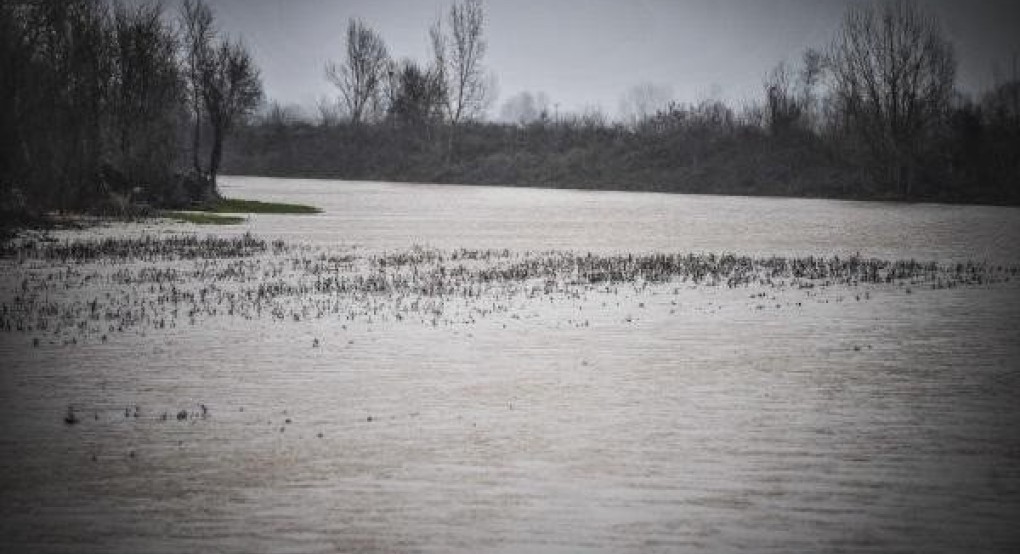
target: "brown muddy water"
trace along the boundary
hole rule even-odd
[[[1020,209],[267,179],[232,177],[222,186],[228,196],[310,203],[326,210],[313,216],[252,215],[244,226],[217,228],[168,223],[125,224],[28,238],[0,258],[0,552],[1015,552],[1020,544]]]

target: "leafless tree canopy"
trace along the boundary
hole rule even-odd
[[[218,38],[212,12],[201,0],[183,1],[176,26],[158,3],[120,2],[113,0],[33,0],[0,3],[0,147],[0,209],[80,209],[124,213],[136,200],[178,206],[216,194],[215,180],[225,134],[261,101],[261,84],[252,59],[242,45]],[[212,142],[203,149],[203,129],[212,129]],[[181,165],[192,165],[194,174],[186,175]]]
[[[217,198],[216,178],[222,158],[222,147],[225,136],[233,127],[237,119],[251,113],[262,100],[262,88],[260,74],[250,54],[241,42],[226,39],[217,41],[212,10],[201,0],[185,0],[180,8],[185,46],[184,52],[193,117],[193,164],[196,174],[207,181],[206,198]],[[204,168],[201,159],[203,149],[201,139],[202,124],[207,124],[213,133],[208,162]]]
[[[670,85],[646,82],[631,87],[620,99],[620,114],[624,122],[633,126],[638,124],[653,116],[659,111],[665,109],[673,98],[673,91]]]
[[[114,164],[121,168],[128,180],[146,185],[166,179],[177,155],[175,129],[179,103],[183,100],[185,92],[176,58],[178,42],[173,29],[164,20],[160,4],[144,5],[128,8],[116,3],[113,12],[113,41],[118,55],[113,56],[112,111],[115,149]]]
[[[717,98],[689,106],[668,102],[668,87],[640,85],[621,101],[622,119],[612,120],[599,110],[562,111],[541,93],[520,93],[504,103],[501,122],[484,123],[480,118],[494,94],[484,69],[483,17],[481,0],[457,0],[429,30],[433,56],[425,62],[390,60],[381,37],[358,21],[348,23],[346,57],[327,72],[341,92],[319,103],[319,126],[313,127],[276,103],[259,122],[246,117],[261,100],[258,71],[242,44],[223,38],[204,0],[184,0],[175,22],[148,0],[0,0],[0,214],[60,209],[114,211],[138,201],[175,208],[218,197],[214,177],[222,170],[254,174],[335,176],[340,178],[627,188],[672,191],[1007,203],[1020,205],[1020,61],[1014,60],[1011,72],[997,72],[994,88],[972,98],[954,89],[953,50],[934,19],[909,0],[863,0],[853,3],[827,53],[807,50],[801,60],[783,63],[766,75],[760,95],[736,112]],[[236,149],[224,150],[224,139],[234,129]]]
[[[392,64],[390,72],[392,76],[389,86],[389,114],[397,123],[422,129],[426,124],[440,121],[446,96],[445,84],[440,73],[436,67],[423,68],[412,60],[403,60],[400,64]]]
[[[525,125],[536,122],[545,122],[550,120],[551,116],[549,108],[550,102],[548,95],[544,92],[532,93],[528,91],[523,91],[505,100],[501,108],[500,117],[504,121],[521,125]]]
[[[327,96],[321,96],[316,101],[317,123],[323,127],[335,127],[341,123],[343,108],[335,97]]]
[[[465,0],[452,5],[448,15],[449,35],[444,36],[438,23],[431,32],[433,46],[439,66],[443,67],[448,84],[448,116],[452,125],[456,126],[464,119],[471,119],[481,114],[485,107],[489,88],[484,72],[482,62],[487,46],[483,36],[484,14],[480,0]]]
[[[326,67],[327,78],[336,86],[347,109],[352,122],[359,123],[371,116],[381,112],[382,89],[389,57],[384,41],[376,32],[357,19],[350,19],[347,30],[345,60],[341,63],[329,62]]]
[[[912,0],[890,0],[880,5],[866,4],[855,5],[850,8],[830,52],[829,63],[834,81],[834,91],[851,125],[860,130],[865,139],[884,160],[890,179],[904,188],[904,193],[909,194],[915,145],[922,133],[946,113],[952,94],[955,75],[955,64],[952,46],[943,36],[936,18],[922,12]]]
[[[217,48],[203,69],[202,78],[204,104],[213,133],[213,141],[208,168],[208,173],[214,188],[222,157],[222,146],[224,137],[233,127],[238,119],[249,114],[260,104],[262,97],[262,86],[259,72],[250,54],[240,41],[224,41]]]
[[[198,0],[183,0],[180,17],[184,43],[185,66],[187,71],[187,83],[193,119],[197,123],[193,126],[192,143],[192,162],[194,170],[199,176],[203,173],[201,159],[201,135],[203,116],[202,78],[203,68],[209,64],[212,56],[212,42],[215,32],[212,13],[208,6]]]
[[[772,134],[777,135],[787,132],[797,126],[804,110],[804,96],[799,94],[796,89],[797,85],[794,71],[784,62],[780,62],[767,76],[764,83],[766,95],[765,123]]]

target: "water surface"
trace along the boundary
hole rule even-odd
[[[338,272],[369,276],[379,268],[357,262],[422,246],[448,256],[456,248],[508,250],[516,257],[552,250],[582,253],[731,252],[756,256],[850,256],[933,261],[944,266],[970,260],[1005,266],[1020,263],[1020,210],[1002,208],[289,180],[234,177],[223,179],[227,196],[312,203],[326,211],[314,216],[253,215],[245,225],[228,229],[172,224],[121,225],[84,231],[78,237],[245,233],[294,245],[286,254],[258,254],[259,277],[251,282],[212,283],[204,276],[229,267],[229,261],[25,263],[4,259],[0,295],[8,306],[28,288],[57,306],[97,304],[141,311],[149,318],[125,329],[77,335],[73,331],[0,332],[0,550],[44,552],[343,552],[956,551],[1014,552],[1020,545],[1020,441],[1015,430],[1020,426],[1020,279],[937,289],[918,283],[834,284],[805,288],[750,283],[733,288],[687,281],[580,286],[558,281],[547,290],[479,288],[477,296],[441,296],[441,316],[403,308],[412,299],[383,294],[294,295],[279,299],[281,318],[272,315],[184,314],[158,327],[155,285],[104,279],[120,270],[178,267],[180,291],[240,290],[263,282],[314,283],[299,261],[329,256],[357,260]],[[67,405],[74,405],[82,422],[65,425]],[[68,269],[97,278],[53,278]]]

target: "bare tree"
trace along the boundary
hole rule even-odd
[[[20,180],[19,170],[26,165],[24,158],[25,147],[22,138],[22,121],[27,119],[24,107],[19,109],[23,89],[19,84],[29,72],[30,49],[25,38],[27,34],[25,16],[12,4],[0,2],[0,75],[5,75],[0,84],[0,127],[6,131],[0,134],[0,212],[4,212],[14,200],[15,181]],[[20,190],[17,196],[23,195]]]
[[[621,119],[627,124],[634,126],[646,120],[665,108],[672,99],[673,95],[673,89],[670,85],[647,82],[632,86],[620,99],[619,106]]]
[[[411,60],[405,60],[399,64],[394,64],[392,68],[391,99],[389,107],[390,115],[398,124],[425,129],[428,123],[441,119],[443,107],[446,100],[446,89],[440,73],[434,68],[423,68]]]
[[[329,62],[326,66],[326,76],[337,88],[347,108],[352,122],[356,124],[361,123],[368,115],[380,111],[382,87],[389,57],[386,47],[381,37],[373,30],[357,19],[350,19],[347,28],[345,60],[341,63]]]
[[[802,55],[802,66],[799,73],[800,95],[800,101],[802,105],[802,118],[804,126],[813,131],[817,131],[819,123],[819,104],[816,91],[821,82],[824,72],[824,55],[816,49],[808,48]]]
[[[183,194],[216,196],[215,179],[222,155],[224,136],[238,120],[256,106],[262,94],[257,69],[242,45],[216,39],[212,13],[201,0],[184,0],[180,13],[180,34],[164,18],[160,4],[120,3],[107,0],[34,0],[0,4],[0,97],[14,107],[0,112],[5,138],[0,140],[0,190],[25,199],[16,203],[44,208],[107,210],[117,207],[127,209],[135,187],[147,188],[151,199],[166,205],[185,201]],[[198,178],[181,181],[175,171],[180,149],[179,125],[186,110],[193,112],[192,161]],[[206,124],[214,131],[208,173],[203,171],[202,129]]]
[[[430,42],[433,52],[432,71],[437,77],[443,81],[444,87],[448,89],[447,85],[448,79],[448,38],[444,35],[442,23],[442,19],[438,18],[429,29],[429,36]],[[394,72],[391,67],[390,75],[393,76]],[[444,99],[444,108],[448,105]]]
[[[488,83],[482,62],[487,46],[483,36],[484,18],[484,11],[480,0],[464,0],[452,5],[448,14],[449,34],[444,37],[438,22],[431,32],[432,41],[437,60],[437,65],[441,65],[448,84],[449,96],[447,100],[447,111],[451,125],[456,126],[464,119],[469,119],[480,115],[486,104]]]
[[[482,62],[487,46],[483,36],[484,20],[484,11],[480,0],[464,0],[453,3],[448,13],[448,34],[444,34],[441,19],[429,30],[433,48],[436,68],[445,83],[446,95],[446,114],[450,125],[446,155],[448,163],[453,155],[458,127],[463,121],[479,117],[490,104],[495,86],[494,77],[486,75]]]
[[[43,1],[23,4],[27,35],[24,44],[32,50],[29,74],[24,76],[27,82],[38,84],[30,99],[27,94],[20,99],[26,103],[18,108],[39,117],[21,129],[31,145],[22,143],[26,162],[40,169],[37,190],[28,192],[47,204],[64,208],[88,206],[103,193],[98,177],[103,161],[105,132],[111,106],[109,102],[114,53],[109,10],[107,4],[86,0]],[[0,81],[8,81],[5,74]]]
[[[303,120],[303,115],[300,106],[293,104],[284,104],[275,99],[267,102],[258,117],[257,124],[271,128],[280,129],[297,124]]]
[[[1014,129],[1020,130],[1020,53],[1014,52],[1011,61],[1011,73],[1005,76],[1000,67],[994,67],[993,72],[995,83],[991,90],[985,93],[982,103],[989,115],[995,119],[1001,124],[1011,125]]]
[[[532,93],[528,91],[523,91],[505,100],[501,108],[500,117],[505,121],[522,125],[526,125],[538,121],[548,121],[550,117],[549,109],[550,103],[548,95],[543,92]]]
[[[777,64],[766,76],[763,82],[766,102],[761,111],[761,123],[775,136],[786,134],[793,130],[814,131],[817,123],[818,113],[815,89],[819,86],[823,71],[823,56],[819,51],[807,48],[802,57],[802,65],[798,68],[784,62]],[[751,115],[748,111],[744,115]]]
[[[201,0],[183,0],[180,13],[184,47],[185,66],[192,113],[194,120],[192,153],[194,170],[202,188],[201,194],[206,200],[219,198],[216,180],[222,158],[223,141],[238,119],[251,113],[262,100],[262,87],[259,72],[250,54],[241,42],[217,39],[212,10]],[[206,169],[202,163],[201,128],[207,123],[213,135]]]
[[[943,36],[936,18],[921,11],[911,0],[890,0],[876,6],[872,4],[854,5],[849,9],[840,31],[831,48],[828,60],[834,82],[834,91],[849,124],[861,134],[888,180],[903,194],[911,195],[915,161],[924,135],[945,113],[950,103],[955,75],[955,62],[952,46]]]
[[[795,90],[794,73],[785,62],[780,62],[767,76],[764,83],[767,103],[765,113],[765,120],[769,130],[774,135],[780,135],[790,131],[796,126],[803,112],[803,105]]]
[[[178,41],[172,28],[164,21],[161,4],[153,4],[128,8],[115,3],[113,23],[115,55],[111,100],[115,162],[126,182],[153,187],[170,181],[177,152],[176,121],[183,96],[181,73],[176,60]]]
[[[222,157],[222,148],[225,137],[241,117],[251,114],[262,101],[262,87],[260,73],[247,49],[240,41],[224,41],[215,50],[208,63],[204,66],[202,76],[202,88],[203,98],[213,136],[208,168],[209,179],[207,197],[216,199],[219,195],[216,180]]]
[[[321,96],[316,100],[317,122],[321,127],[334,127],[339,124],[342,118],[342,112],[343,108],[336,99],[326,96]]]
[[[199,179],[203,175],[201,158],[201,132],[203,121],[203,73],[211,61],[213,54],[212,42],[215,35],[212,10],[201,0],[183,0],[180,15],[184,45],[184,51],[188,90],[194,123],[192,139],[192,160],[194,171]]]

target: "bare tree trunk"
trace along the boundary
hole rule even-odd
[[[450,126],[448,133],[446,155],[445,165],[449,167],[452,162],[453,158],[453,151],[455,143],[455,134],[457,129],[457,125],[451,121]]]
[[[217,183],[217,177],[222,158],[223,130],[222,126],[214,123],[212,127],[213,135],[213,141],[210,156],[207,183],[206,200],[216,200],[220,199]]]
[[[378,34],[358,19],[350,19],[347,25],[345,58],[342,63],[329,62],[326,66],[326,77],[339,91],[354,125],[360,125],[367,117],[376,115],[389,57],[385,44]]]
[[[430,31],[437,62],[448,81],[447,109],[450,125],[447,148],[447,165],[452,159],[456,141],[457,126],[463,121],[479,115],[483,112],[488,88],[484,76],[482,62],[486,49],[486,43],[483,36],[484,14],[480,0],[464,0],[452,4],[449,13],[450,37],[442,38],[439,24]]]
[[[200,160],[201,134],[201,114],[200,103],[196,95],[194,106],[194,112],[196,119],[193,128],[193,142],[192,146],[193,150],[193,164],[196,175],[200,177],[203,173]]]
[[[195,119],[192,140],[192,160],[196,176],[201,179],[203,174],[201,163],[202,90],[205,86],[203,76],[210,53],[209,49],[213,36],[213,16],[211,10],[200,0],[185,0],[181,7],[181,17],[184,28],[185,41],[187,49],[187,59],[192,97],[192,108]]]

